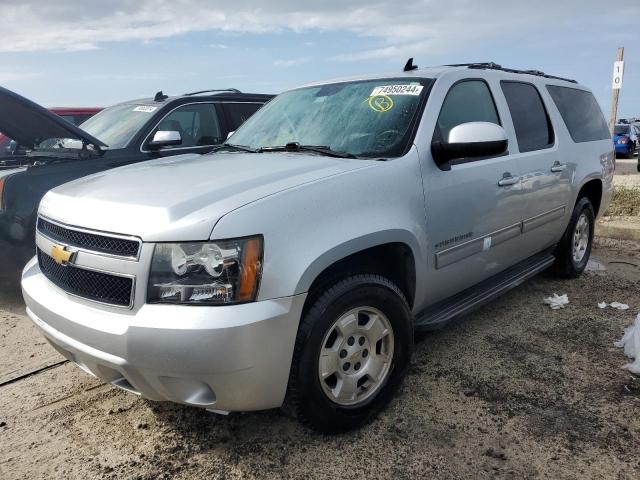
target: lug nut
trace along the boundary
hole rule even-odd
[[[355,364],[354,368],[356,371],[360,369],[361,365],[360,362],[359,362]]]
[[[366,349],[364,349],[362,353],[362,357],[365,358],[368,356],[368,350]]]
[[[350,346],[354,345],[355,341],[354,337],[352,336],[350,337],[349,337],[347,342],[349,346]]]
[[[350,366],[351,366],[349,362],[346,362],[343,366],[343,370],[345,371],[349,370]]]
[[[347,355],[347,351],[343,349],[344,350],[341,350],[339,354],[340,358],[345,358]]]
[[[360,346],[364,345],[365,341],[365,336],[364,338],[363,336],[359,338],[358,342]]]

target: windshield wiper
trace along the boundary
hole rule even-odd
[[[341,158],[347,158],[354,159],[359,158],[351,153],[334,150],[327,146],[301,145],[297,142],[290,142],[283,146],[276,146],[262,147],[256,151],[260,153],[267,152],[277,152],[281,151],[288,152],[301,152],[303,151],[317,153],[326,156]]]
[[[256,153],[258,151],[256,150],[242,145],[230,144],[225,143],[225,144],[220,145],[211,150],[213,151],[211,152],[216,152],[224,150],[236,151],[240,151],[252,153]]]

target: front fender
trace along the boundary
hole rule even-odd
[[[407,245],[412,251],[414,259],[421,258],[421,254],[419,242],[412,232],[406,230],[396,229],[374,232],[344,242],[331,248],[322,254],[311,263],[304,271],[301,276],[295,289],[296,293],[302,293],[307,292],[316,278],[325,270],[337,262],[349,256],[367,249],[391,243],[399,243]]]
[[[319,274],[333,263],[354,253],[383,244],[394,242],[407,244],[413,254],[416,265],[416,287],[423,285],[428,247],[422,181],[417,155],[414,150],[405,157],[387,162],[368,161],[368,167],[308,183],[255,201],[223,216],[215,226],[211,236],[213,240],[262,234],[264,239],[263,270],[258,299],[263,300],[305,293]],[[367,160],[347,160],[362,162]]]

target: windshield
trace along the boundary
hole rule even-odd
[[[395,157],[403,155],[411,139],[415,122],[423,100],[427,95],[432,79],[422,79],[391,78],[392,79],[358,81],[303,88],[283,93],[264,106],[236,131],[227,143],[257,149],[280,146],[294,142],[304,146],[320,146],[361,157]]]
[[[618,125],[620,126],[615,126],[615,128],[614,133],[617,135],[628,135],[630,131],[630,127],[625,125]]]
[[[134,136],[153,115],[158,110],[158,106],[126,104],[127,105],[117,105],[101,111],[80,125],[80,128],[104,143],[111,149],[124,148]]]

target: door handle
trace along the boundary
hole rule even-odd
[[[567,164],[562,164],[558,161],[555,161],[551,168],[551,172],[557,173],[565,170],[567,166]]]
[[[520,177],[513,177],[510,172],[505,172],[502,179],[498,181],[498,186],[504,187],[505,186],[511,186],[516,184],[520,181]]]

